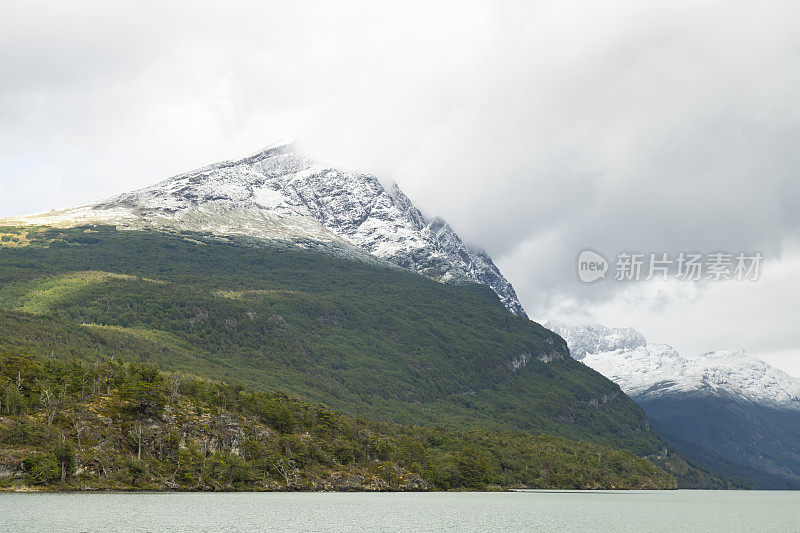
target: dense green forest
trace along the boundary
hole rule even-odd
[[[663,440],[650,428],[643,411],[606,378],[569,357],[564,340],[534,322],[509,314],[489,288],[478,285],[446,285],[377,261],[356,261],[335,254],[243,238],[117,230],[108,227],[62,228],[0,228],[0,353],[102,361],[112,357],[203,377],[235,381],[254,391],[284,391],[353,416],[394,423],[445,427],[456,430],[517,431],[558,436],[626,450],[655,460],[692,486],[710,486],[718,482],[667,452]]]
[[[0,356],[0,488],[36,487],[62,489],[245,490],[432,490],[529,487],[554,488],[674,488],[675,480],[647,460],[605,447],[518,432],[459,432],[438,427],[424,428],[372,422],[347,417],[325,407],[310,404],[285,394],[248,391],[239,385],[214,382],[176,373],[164,374],[151,365],[110,361],[91,363],[75,360]]]

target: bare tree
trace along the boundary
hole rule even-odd
[[[81,446],[81,435],[86,428],[77,411],[73,411],[71,419],[76,436],[77,446],[80,450]]]
[[[58,399],[51,393],[49,389],[44,389],[40,396],[40,403],[45,407],[47,428],[46,435],[49,440],[52,423],[58,411]]]
[[[137,421],[134,427],[134,432],[133,432],[137,439],[138,445],[137,459],[141,462],[142,450],[142,445],[144,430],[141,420],[137,420]]]
[[[275,466],[279,473],[284,477],[287,489],[291,487],[298,471],[294,460],[282,457],[276,461]]]

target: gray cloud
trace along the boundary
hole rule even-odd
[[[395,179],[427,214],[445,216],[466,239],[487,248],[498,260],[534,316],[606,314],[624,321],[624,286],[615,283],[582,286],[574,276],[574,259],[585,246],[605,251],[759,250],[776,263],[799,236],[800,102],[800,8],[796,2],[602,2],[398,2],[361,2],[325,3],[176,2],[172,3],[32,2],[4,8],[0,38],[0,217],[81,203],[148,184],[173,173],[252,152],[279,138],[292,137],[319,159]],[[673,342],[695,350],[719,339],[721,334],[699,335],[697,324],[675,324]],[[734,326],[727,332],[747,345],[786,351],[798,344],[788,325],[767,340],[738,337]],[[680,315],[667,310],[681,295],[661,295],[661,307],[631,314],[650,317],[641,326],[657,332],[658,317]],[[708,312],[725,313],[730,301],[721,304]]]

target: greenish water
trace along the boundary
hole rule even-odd
[[[60,494],[0,493],[0,531],[131,531],[212,532],[235,531],[428,531],[432,532],[505,531],[763,531],[800,532],[800,491],[764,491],[560,492],[527,491],[508,493],[148,493]]]

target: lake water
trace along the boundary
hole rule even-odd
[[[425,531],[435,532],[504,531],[700,531],[708,532],[763,531],[800,532],[800,492],[796,491],[636,491],[572,492],[526,491],[505,493],[91,493],[40,494],[34,493],[0,493],[0,531],[67,531],[128,532],[161,531],[181,532],[266,531],[302,531],[325,532],[352,531]]]

